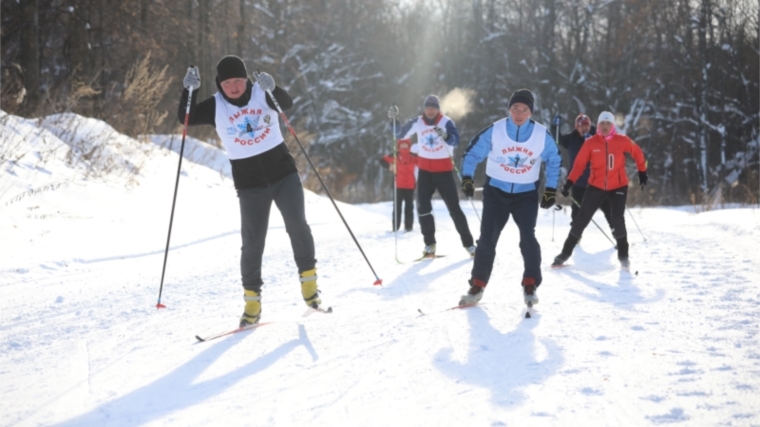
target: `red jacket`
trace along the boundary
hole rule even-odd
[[[408,139],[401,139],[397,141],[397,157],[396,180],[396,188],[405,189],[414,189],[415,187],[416,181],[414,173],[418,158],[410,151],[411,145],[411,141]],[[383,160],[389,164],[393,164],[394,161],[392,153],[383,157]]]
[[[625,154],[630,154],[636,163],[637,168],[639,172],[646,172],[646,164],[643,152],[639,146],[627,136],[615,134],[606,138],[598,133],[585,141],[576,158],[571,171],[568,176],[568,180],[575,182],[583,173],[586,165],[590,163],[590,170],[589,185],[605,190],[614,190],[628,185],[628,179],[625,166],[626,161]]]

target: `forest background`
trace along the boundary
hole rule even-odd
[[[334,196],[346,202],[372,202],[391,199],[392,176],[377,159],[391,152],[393,140],[386,113],[389,105],[399,105],[403,120],[420,114],[425,95],[439,94],[444,112],[456,121],[463,141],[454,154],[457,164],[468,141],[481,129],[507,115],[507,99],[515,89],[528,88],[536,94],[535,120],[547,125],[560,113],[563,133],[571,132],[574,118],[583,111],[595,120],[603,109],[614,112],[620,129],[640,144],[647,155],[650,181],[644,192],[631,192],[628,203],[646,205],[757,203],[760,192],[760,65],[759,36],[760,0],[299,0],[2,0],[0,6],[2,67],[0,75],[0,104],[5,112],[35,119],[67,111],[103,120],[120,132],[149,141],[148,134],[181,132],[176,113],[187,66],[199,65],[202,78],[201,98],[214,94],[215,63],[226,54],[242,56],[250,70],[266,71],[295,98],[295,107],[286,113]],[[288,139],[307,188],[322,194],[320,185],[294,141]],[[217,138],[211,128],[191,128],[190,135],[218,146]],[[475,182],[484,182],[484,171],[480,168]]]

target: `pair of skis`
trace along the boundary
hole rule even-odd
[[[441,312],[445,312],[454,310],[470,308],[478,305],[478,303],[473,303],[469,304],[464,304],[451,307],[438,311]],[[524,317],[527,319],[532,318],[533,314],[533,306],[532,302],[527,302],[527,309]],[[424,312],[418,308],[418,312],[420,313],[420,316],[425,316],[429,314]]]
[[[272,321],[267,322],[261,322],[231,330],[204,337],[197,335],[194,337],[200,342],[204,342],[247,331],[253,330],[263,326],[270,325],[278,322]],[[332,307],[328,307],[327,309],[317,308],[318,309],[308,308],[306,312],[301,317],[306,317],[315,313],[323,313],[328,314],[333,312]]]

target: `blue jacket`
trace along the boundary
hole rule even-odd
[[[492,147],[491,141],[493,129],[493,124],[483,130],[471,140],[463,156],[462,169],[462,176],[468,176],[472,177],[478,164],[487,159]],[[545,145],[540,157],[546,166],[546,188],[557,188],[560,176],[560,169],[562,161],[558,146],[547,130]],[[521,126],[515,125],[509,117],[506,122],[508,136],[519,143],[527,141],[533,132],[535,121],[531,119]],[[495,179],[489,177],[488,184],[508,193],[520,193],[535,190],[538,186],[538,182],[529,184],[512,183]]]

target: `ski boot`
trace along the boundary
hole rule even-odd
[[[476,248],[477,247],[473,245],[466,248],[466,249],[471,258],[475,258]]]
[[[436,244],[432,244],[430,245],[426,245],[423,251],[422,259],[423,258],[435,258],[436,246]]]
[[[261,314],[261,300],[260,293],[250,290],[244,289],[245,310],[240,319],[239,327],[242,328],[253,325],[259,322]]]
[[[321,303],[316,281],[317,279],[316,268],[305,271],[300,274],[301,287],[302,295],[307,306],[318,310]]]
[[[628,254],[629,246],[626,235],[626,237],[618,238],[616,239],[617,243],[618,258],[622,268],[627,269],[630,267],[630,263]]]
[[[470,288],[466,294],[462,296],[459,302],[459,306],[467,306],[477,304],[481,299],[483,295],[484,289],[486,287],[486,283],[478,279],[472,278],[474,279],[469,280]]]
[[[536,293],[537,291],[537,287],[535,284],[535,279],[530,277],[525,277],[522,281],[523,292],[524,296],[524,301],[528,307],[532,307],[533,305],[538,304],[539,300]]]
[[[560,267],[569,259],[572,254],[574,248],[580,239],[580,237],[576,237],[569,233],[568,236],[564,243],[563,248],[561,253],[555,257],[553,262],[551,266],[554,268]]]

